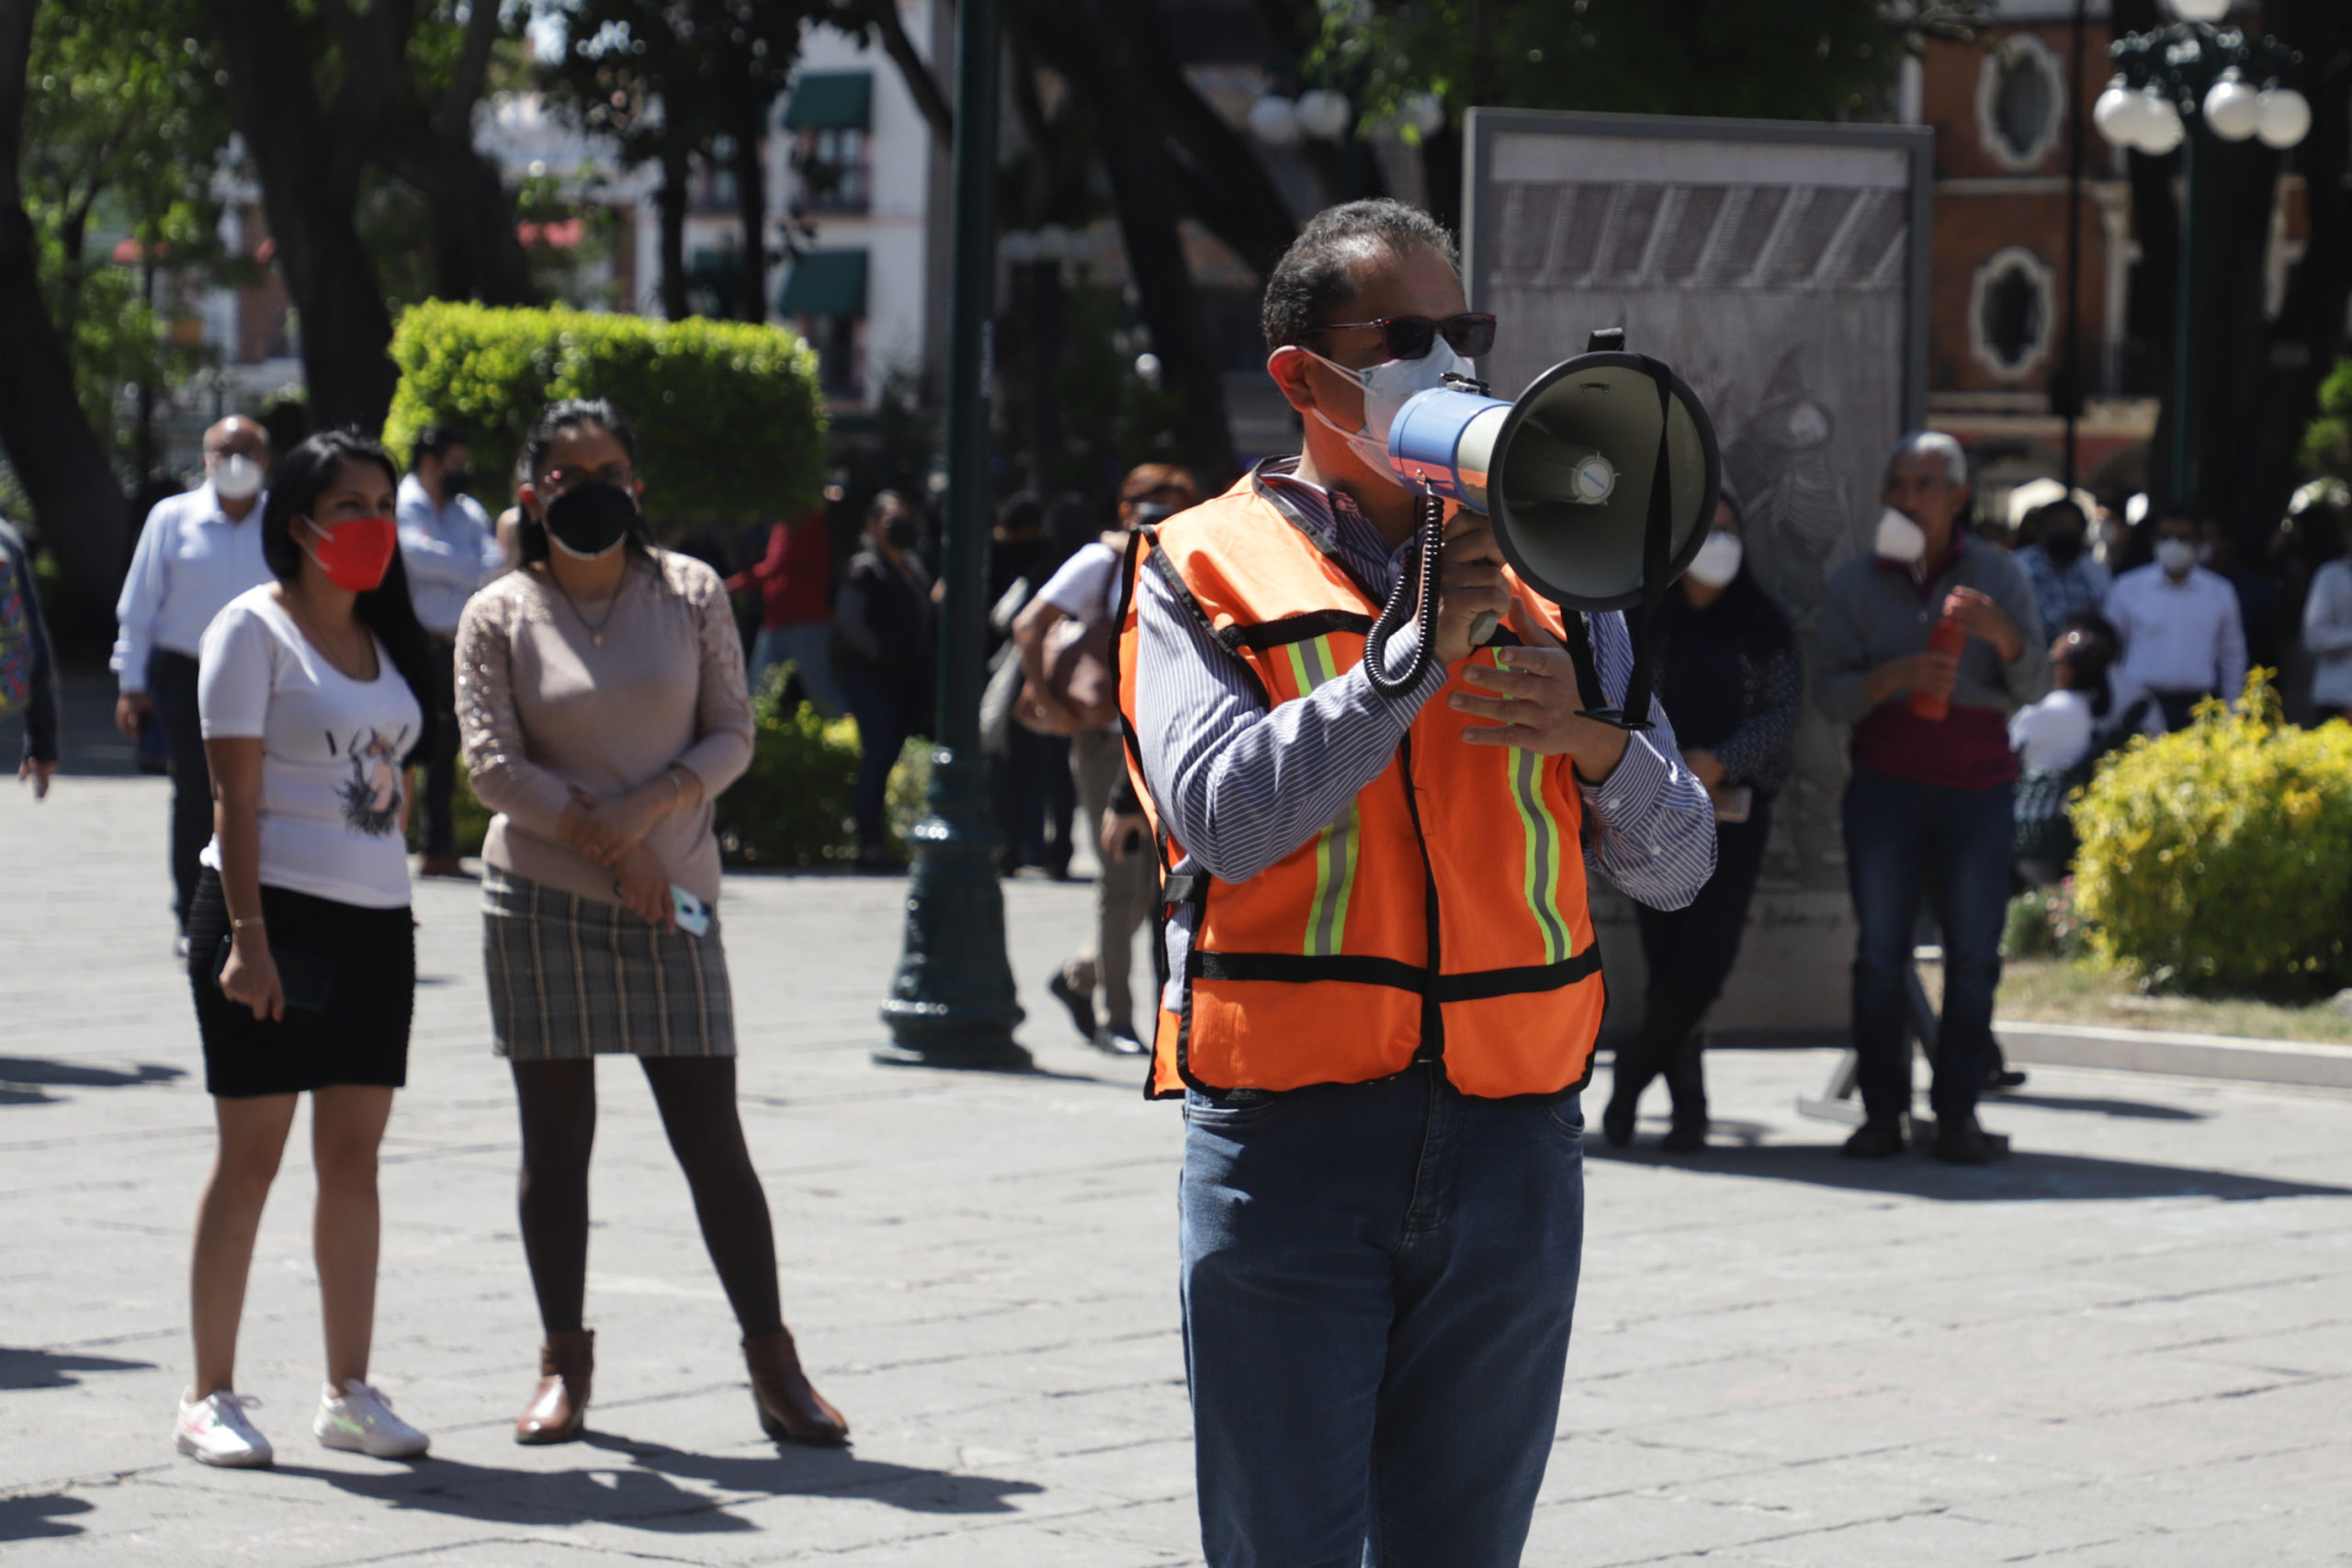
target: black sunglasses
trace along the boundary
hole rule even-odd
[[[1408,315],[1343,323],[1329,323],[1311,329],[1317,333],[1356,328],[1378,328],[1383,332],[1388,358],[1415,361],[1429,354],[1441,334],[1456,354],[1470,359],[1481,358],[1493,348],[1498,318],[1489,313],[1467,312],[1439,321],[1421,315]]]

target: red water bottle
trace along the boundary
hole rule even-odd
[[[1969,635],[1960,622],[1948,615],[1939,618],[1931,628],[1928,651],[1958,658],[1965,647]],[[1949,695],[1915,693],[1909,698],[1909,709],[1913,716],[1924,721],[1941,722],[1948,717],[1950,706]]]

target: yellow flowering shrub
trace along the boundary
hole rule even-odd
[[[2352,727],[2337,721],[2312,730],[2285,725],[2267,671],[2256,670],[2235,713],[2216,700],[2200,705],[2191,727],[2164,737],[2136,739],[2109,759],[2075,799],[2072,818],[2080,840],[2074,887],[2075,912],[2087,923],[2092,953],[2154,987],[2295,995],[2333,990],[2352,976],[2346,929],[2352,917]]]

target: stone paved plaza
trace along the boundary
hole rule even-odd
[[[187,1372],[184,1297],[188,1225],[211,1134],[186,982],[167,953],[161,780],[72,777],[40,808],[11,784],[0,802],[0,1557],[8,1566],[788,1563],[1114,1567],[1198,1562],[1172,1269],[1179,1112],[1141,1100],[1133,1069],[1080,1046],[1042,983],[1086,919],[1087,887],[1021,881],[1006,896],[1037,1075],[973,1077],[871,1066],[903,883],[823,877],[733,879],[724,912],[742,1027],[744,1111],[778,1224],[787,1312],[819,1382],[855,1423],[853,1452],[777,1451],[755,1428],[729,1320],[641,1082],[628,1062],[605,1065],[590,1306],[602,1353],[588,1443],[521,1450],[506,1426],[534,1382],[537,1327],[512,1208],[516,1142],[508,1078],[489,1052],[471,887],[431,883],[418,891],[423,976],[411,1075],[386,1146],[377,1379],[435,1443],[414,1467],[319,1450],[306,1433],[320,1376],[305,1163],[292,1147],[254,1265],[240,1376],[280,1458],[273,1472],[209,1472],[171,1452],[171,1404]],[[1528,1563],[1877,1567],[2025,1562],[2084,1568],[2352,1562],[2352,1095],[2050,1068],[1986,1118],[2020,1153],[1986,1170],[1839,1162],[1836,1129],[1792,1113],[1827,1074],[1823,1053],[1735,1053],[1713,1058],[1720,1150],[1682,1163],[1598,1154],[1590,1163],[1588,1260],[1564,1406]]]

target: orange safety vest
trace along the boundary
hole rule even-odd
[[[1563,1094],[1588,1081],[1605,998],[1580,852],[1581,800],[1566,758],[1464,742],[1461,731],[1475,723],[1439,694],[1423,705],[1391,761],[1341,817],[1259,874],[1238,884],[1202,875],[1168,878],[1161,912],[1191,903],[1194,934],[1176,1010],[1160,998],[1149,1095],[1373,1081],[1432,1060],[1461,1092],[1482,1097]],[[1253,679],[1270,707],[1299,698],[1360,663],[1379,603],[1253,473],[1227,491],[1132,539],[1119,652],[1120,703],[1136,789],[1151,818],[1165,870],[1183,855],[1145,780],[1134,742],[1137,671],[1136,581],[1153,571]],[[1555,607],[1524,591],[1523,601],[1557,633],[1566,631]],[[1444,691],[1468,688],[1456,670]],[[1472,657],[1494,664],[1492,645]]]

